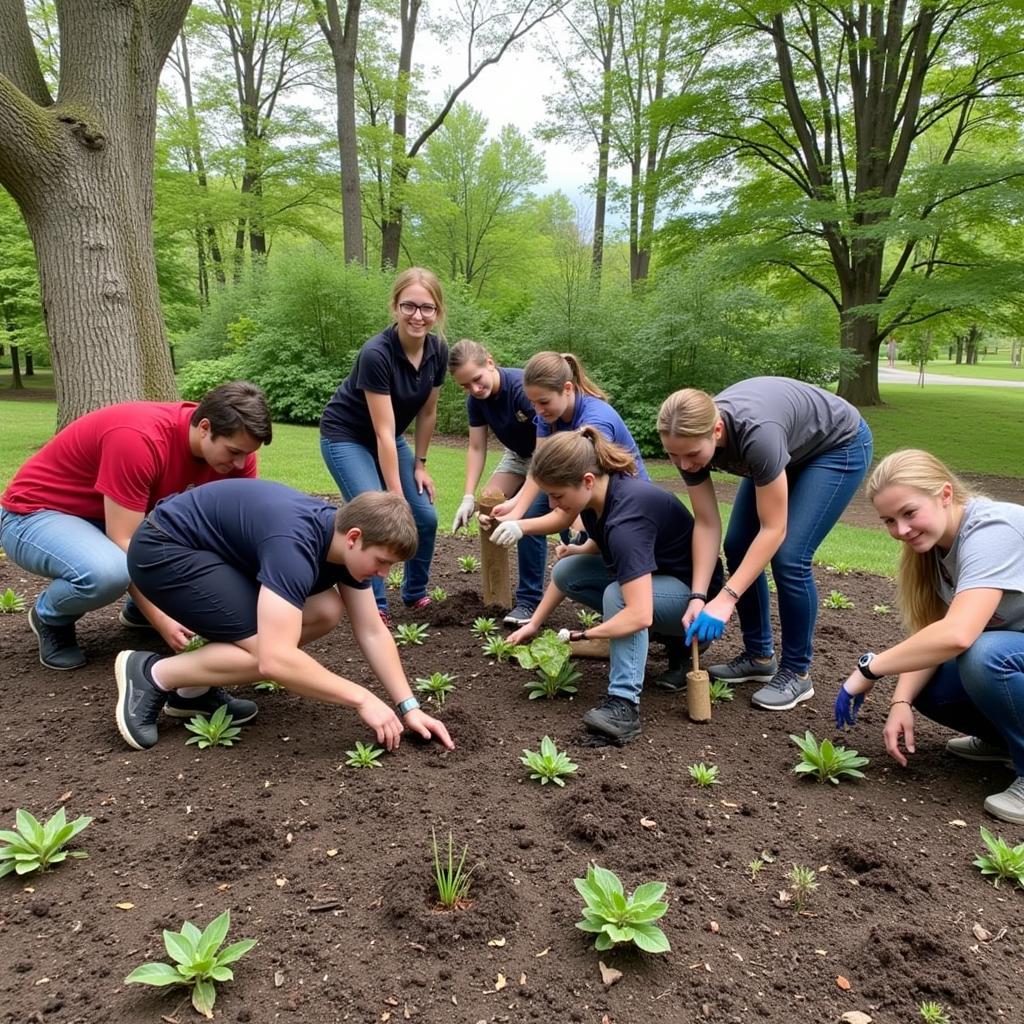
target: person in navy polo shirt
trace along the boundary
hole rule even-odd
[[[638,476],[635,458],[624,448],[608,441],[597,427],[587,426],[575,431],[561,432],[538,448],[532,463],[532,475],[546,493],[555,511],[540,519],[521,522],[524,532],[545,534],[581,516],[588,537],[584,544],[559,545],[550,583],[531,621],[508,637],[512,644],[526,643],[566,595],[603,613],[602,623],[570,635],[570,639],[608,639],[610,652],[608,696],[602,705],[587,712],[582,720],[589,731],[623,744],[641,733],[639,706],[652,627],[664,636],[682,637],[682,618],[690,601],[711,596],[691,592],[693,517],[675,496]],[[720,562],[708,579],[712,595],[722,586],[723,574]]]
[[[261,480],[221,481],[162,500],[137,531],[127,553],[132,582],[155,605],[209,641],[205,646],[163,659],[146,651],[122,651],[114,664],[118,691],[116,722],[123,739],[135,749],[150,749],[158,739],[157,718],[171,693],[197,685],[232,686],[270,677],[295,694],[353,708],[387,750],[397,748],[405,725],[427,739],[434,737],[450,749],[453,745],[443,724],[422,712],[403,672],[395,641],[377,613],[368,580],[385,576],[394,562],[414,556],[418,534],[408,505],[399,494],[366,492],[339,508],[278,483]],[[301,648],[332,630],[346,612],[356,641],[395,708],[364,687],[327,669]]]
[[[536,444],[536,431],[533,408],[523,389],[523,373],[521,369],[498,367],[488,350],[476,340],[464,339],[452,346],[448,366],[454,379],[465,392],[470,438],[464,493],[452,526],[453,533],[470,523],[476,507],[475,492],[486,463],[489,428],[506,448],[485,489],[498,490],[508,499],[517,494],[528,477],[531,458]],[[503,621],[508,625],[522,625],[529,620],[542,596],[547,555],[546,537],[525,534],[518,543],[519,576],[515,605]],[[526,514],[530,518],[542,516],[550,510],[546,496],[539,492]]]
[[[437,527],[434,483],[426,467],[428,450],[435,428],[438,396],[447,369],[448,349],[443,337],[445,306],[441,286],[433,272],[413,266],[399,274],[392,289],[391,310],[395,323],[362,345],[348,377],[342,382],[322,413],[320,428],[321,453],[346,502],[368,490],[385,490],[405,496],[411,508],[420,538],[415,556],[406,562],[401,595],[406,605],[417,609],[431,603],[427,593]],[[390,625],[384,581],[375,577],[372,588],[381,617]],[[415,421],[413,449],[402,434]]]

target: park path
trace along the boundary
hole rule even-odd
[[[994,387],[1024,388],[1024,380],[1016,381],[1007,381],[984,378],[970,378],[943,374],[931,373],[925,368],[925,384]],[[918,372],[903,370],[880,365],[878,369],[878,379],[880,383],[916,384],[918,380]]]

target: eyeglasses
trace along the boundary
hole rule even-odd
[[[434,318],[438,310],[437,306],[431,303],[422,303],[420,304],[409,301],[403,301],[398,303],[398,308],[401,313],[407,317],[411,317],[418,311],[424,319]]]

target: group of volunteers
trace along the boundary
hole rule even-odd
[[[142,750],[157,742],[160,713],[186,718],[225,705],[237,723],[253,719],[257,705],[224,689],[270,677],[295,693],[354,708],[388,750],[397,747],[404,728],[453,747],[445,725],[425,713],[412,693],[393,640],[384,579],[397,561],[405,564],[400,599],[411,609],[425,608],[437,526],[435,484],[426,466],[446,372],[465,391],[469,430],[465,485],[452,532],[471,523],[491,432],[505,450],[486,487],[505,496],[488,523],[493,543],[519,549],[515,604],[505,618],[514,643],[528,642],[566,596],[601,613],[601,622],[569,637],[609,643],[608,695],[582,717],[588,733],[619,744],[637,737],[650,639],[667,643],[670,667],[651,681],[663,690],[683,689],[685,649],[719,639],[736,612],[743,644],[735,658],[708,668],[714,679],[754,683],[752,705],[771,712],[791,709],[815,695],[810,671],[818,606],[811,559],[867,475],[872,459],[871,431],[853,406],[823,389],[782,377],[751,377],[712,396],[691,387],[667,396],[657,418],[661,444],[683,479],[692,509],[650,480],[629,428],[573,355],[539,351],[520,369],[499,366],[483,344],[469,339],[446,345],[444,292],[433,273],[415,266],[398,275],[391,296],[392,325],[365,343],[320,419],[321,454],[345,501],[340,508],[257,476],[255,451],[272,438],[263,392],[245,381],[222,385],[195,403],[128,403],[95,411],[70,424],[23,465],[0,498],[0,542],[12,562],[51,581],[29,613],[43,665],[67,671],[87,661],[74,629],[79,617],[129,594],[118,616],[126,628],[155,628],[174,654],[123,650],[115,661],[117,727],[127,743]],[[942,463],[924,451],[904,450],[882,459],[868,479],[868,493],[891,535],[903,544],[896,599],[912,635],[889,650],[864,653],[834,700],[837,727],[853,726],[866,693],[883,677],[895,676],[884,733],[887,750],[902,765],[914,750],[914,710],[965,735],[948,740],[947,751],[967,760],[1006,762],[1017,775],[1011,786],[984,801],[989,814],[1024,824],[1024,507],[974,496]],[[305,654],[304,646],[333,629],[343,615],[391,705]],[[741,477],[724,535],[712,469]],[[775,587],[781,636],[776,650],[770,618],[769,567]],[[560,534],[547,587],[548,536]],[[208,643],[189,650],[194,634]]]

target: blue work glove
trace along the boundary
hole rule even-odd
[[[834,706],[834,712],[837,729],[855,725],[857,716],[864,699],[865,694],[852,695],[845,689],[845,685],[841,685]]]
[[[695,638],[701,643],[709,642],[718,639],[723,635],[725,628],[725,621],[718,619],[702,610],[688,628],[684,642],[689,646]]]

